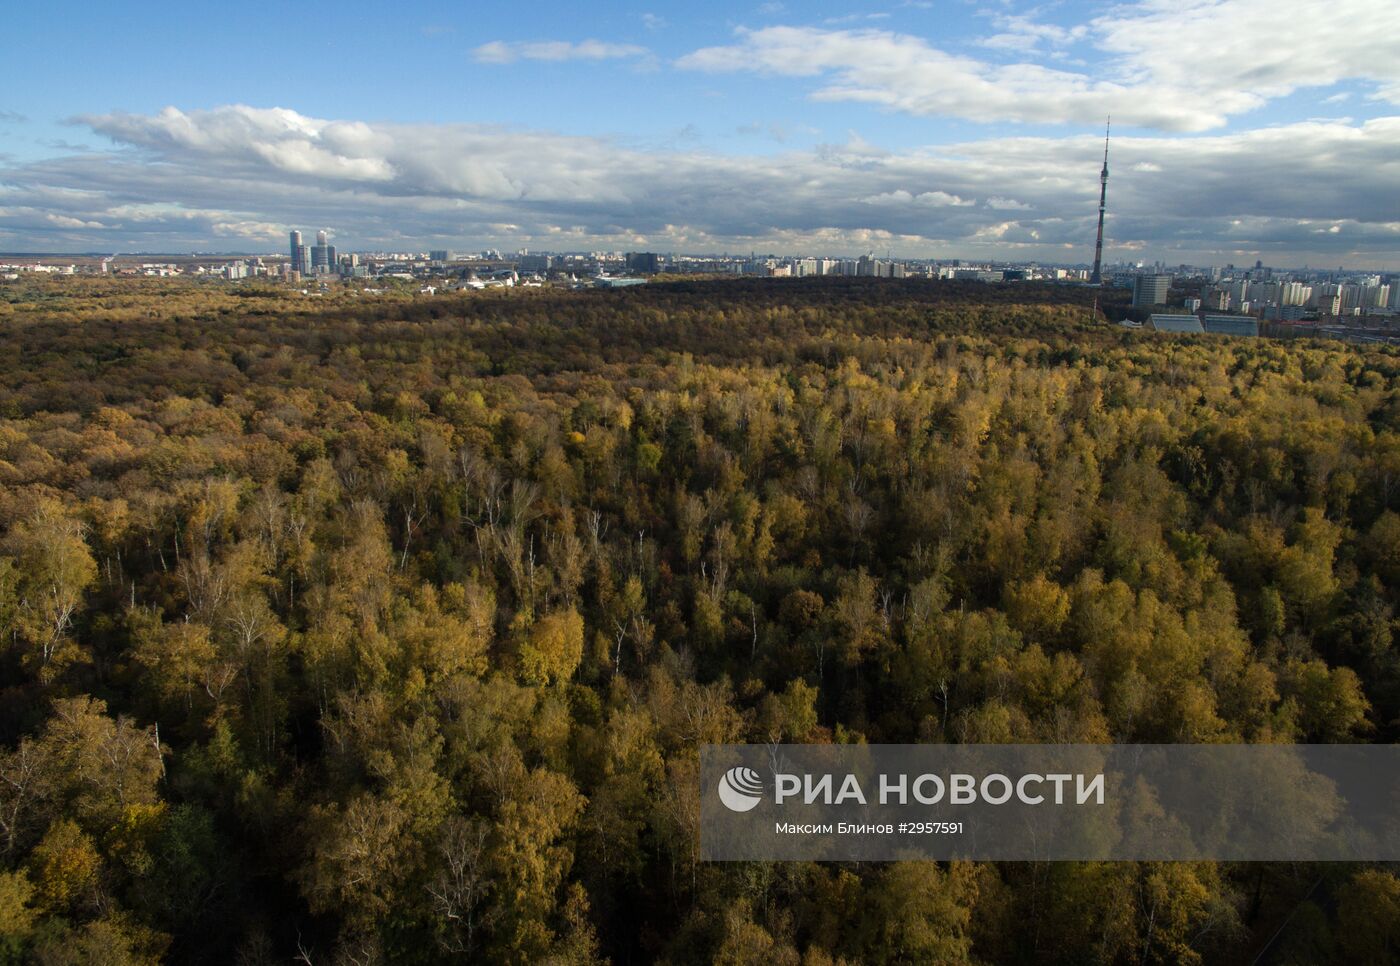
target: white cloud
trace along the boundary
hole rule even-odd
[[[221,237],[277,247],[285,228],[333,225],[347,246],[519,244],[556,249],[648,245],[685,250],[764,248],[836,252],[897,245],[908,254],[1011,255],[1088,260],[1094,235],[1102,144],[1099,136],[996,138],[918,150],[888,151],[859,139],[773,155],[728,156],[691,148],[642,150],[605,139],[475,125],[383,124],[318,119],[283,110],[232,106],[211,110],[89,116],[87,126],[118,141],[118,149],[0,167],[0,247],[20,250],[77,249],[167,250],[218,245]],[[1115,137],[1109,196],[1109,250],[1144,251],[1173,260],[1253,249],[1304,259],[1380,264],[1400,260],[1400,224],[1375,200],[1393,193],[1400,147],[1400,116],[1361,123],[1308,122],[1218,137]]]
[[[86,221],[68,216],[49,213],[45,213],[44,218],[48,223],[61,228],[102,228],[107,227],[100,221]]]
[[[1396,37],[1400,35],[1400,6],[1387,0],[1207,0],[1145,0],[1094,19],[1091,25],[1098,46],[1122,57],[1121,69],[1146,72],[1153,82],[1173,89],[1262,100],[1283,96],[1304,87],[1326,87],[1348,78],[1376,83],[1382,95],[1400,104],[1400,68]]]
[[[1001,65],[939,50],[918,37],[877,30],[836,31],[785,26],[739,31],[737,44],[699,49],[679,59],[678,67],[713,72],[755,72],[765,75],[823,78],[812,96],[818,100],[862,102],[914,114],[958,117],[979,121],[1006,120],[1041,123],[1097,122],[1110,113],[1136,124],[1172,130],[1198,130],[1224,123],[1225,115],[1215,106],[1166,97],[1132,85],[1093,79],[1087,75],[1028,63]]]
[[[284,226],[274,223],[254,221],[235,221],[231,222],[211,220],[210,229],[216,236],[229,236],[265,242],[280,242],[284,236]]]
[[[184,113],[170,106],[155,116],[119,114],[80,117],[76,120],[117,141],[158,151],[193,152],[259,159],[273,168],[290,173],[319,173],[356,180],[389,181],[395,173],[382,156],[382,137],[363,122],[319,121],[285,109],[259,109],[240,105],[215,111]]]
[[[1061,47],[1084,39],[1088,32],[1087,24],[1067,28],[1055,24],[1045,23],[1023,15],[1003,15],[997,14],[994,21],[1000,32],[983,39],[979,43],[986,48],[1027,52],[1036,51],[1043,43],[1055,47]]]
[[[976,202],[942,191],[927,191],[916,194],[904,189],[895,190],[859,199],[866,204],[880,206],[956,207],[972,205]]]
[[[645,56],[649,51],[642,46],[588,39],[579,42],[563,41],[516,42],[494,41],[481,45],[474,49],[473,56],[477,62],[491,64],[507,64],[522,60],[560,62],[577,60],[596,61],[611,59],[625,59]]]
[[[680,68],[716,72],[742,72],[816,79],[815,100],[862,102],[913,114],[1045,124],[1099,122],[1108,114],[1131,125],[1181,132],[1204,131],[1304,87],[1326,87],[1348,79],[1374,85],[1373,97],[1400,104],[1400,65],[1395,38],[1400,35],[1400,5],[1386,0],[1338,0],[1324,5],[1312,0],[1147,0],[1118,7],[1086,23],[1065,26],[1040,22],[1022,15],[992,14],[999,32],[979,41],[982,47],[1019,56],[1015,62],[999,63],[940,48],[922,37],[882,30],[836,30],[791,26],[737,29],[734,43],[695,50],[676,61]],[[1036,61],[1043,44],[1051,47],[1050,61],[1064,58],[1062,47],[1081,41],[1105,52],[1093,65],[1073,70]]]

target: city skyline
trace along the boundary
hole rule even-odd
[[[1113,114],[1114,178],[1104,237],[1105,262],[1318,264],[1381,269],[1400,263],[1396,157],[1400,155],[1400,9],[1372,0],[1327,5],[1232,0],[1171,5],[1152,0],[1112,8],[893,4],[855,14],[831,4],[729,4],[698,11],[614,5],[570,32],[545,4],[528,23],[497,10],[464,17],[445,4],[417,7],[413,21],[371,28],[355,3],[310,37],[269,29],[256,4],[216,39],[195,12],[164,4],[100,20],[75,6],[16,11],[10,25],[18,50],[1,71],[0,251],[270,251],[284,248],[289,229],[335,223],[340,251],[496,247],[552,250],[766,251],[1086,264],[1092,261],[1104,115]],[[62,49],[78,53],[51,84],[22,83]],[[154,68],[117,76],[116,57],[149,57]],[[289,78],[331,77],[330,84],[287,84]]]

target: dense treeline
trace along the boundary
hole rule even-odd
[[[1250,962],[1383,962],[1400,954],[1400,881],[1386,868],[1159,864],[703,864],[696,861],[697,747],[706,742],[1290,742],[1395,741],[1400,722],[1395,608],[1400,601],[1400,357],[1391,350],[1214,338],[1178,339],[1091,325],[1083,289],[859,280],[671,283],[613,292],[316,299],[254,289],[111,281],[7,286],[0,308],[0,962],[428,962],[458,958],[521,963]]]

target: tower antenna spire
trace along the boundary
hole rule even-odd
[[[1109,139],[1111,128],[1111,115],[1106,122],[1104,157],[1101,173],[1101,190],[1098,213],[1098,228],[1093,269],[1090,281],[1092,285],[1102,285],[1102,258],[1104,223],[1106,204],[1106,189],[1109,177],[1108,159]]]

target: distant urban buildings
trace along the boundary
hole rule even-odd
[[[303,244],[301,231],[294,230],[289,233],[289,259],[287,271],[298,276],[307,275],[327,275],[339,273],[339,265],[335,247],[329,244],[327,230],[318,230],[315,245],[307,246]]]
[[[322,293],[339,284],[364,280],[354,287],[362,292],[402,291],[406,284],[420,294],[501,287],[620,287],[639,284],[655,274],[732,275],[796,279],[825,276],[879,279],[924,279],[1011,285],[1041,281],[1083,284],[1092,277],[1093,266],[955,259],[914,259],[867,252],[859,255],[693,254],[635,251],[513,252],[488,249],[467,253],[448,250],[337,252],[328,229],[320,229],[309,247],[302,231],[289,231],[285,255],[196,254],[179,256],[8,256],[0,261],[0,282],[22,279],[27,274],[216,278],[234,284],[275,278]],[[1356,338],[1400,338],[1386,333],[1400,331],[1400,272],[1268,267],[1258,259],[1251,266],[1194,266],[1190,264],[1099,262],[1100,283],[1131,293],[1131,309],[1122,295],[1100,300],[1108,317],[1134,327],[1240,335],[1347,332]]]
[[[1378,275],[1349,275],[1339,272],[1298,273],[1309,277],[1287,277],[1292,273],[1277,273],[1272,269],[1258,265],[1253,269],[1239,271],[1232,266],[1213,271],[1200,296],[1202,305],[1207,311],[1244,313],[1275,320],[1297,320],[1308,317],[1373,316],[1390,316],[1400,311],[1400,279]]]
[[[320,230],[317,234],[317,244],[311,248],[311,273],[316,274],[331,274],[337,270],[336,248],[328,243],[328,231]]]

